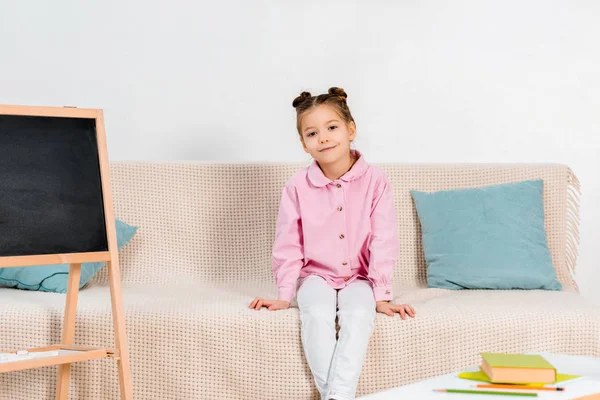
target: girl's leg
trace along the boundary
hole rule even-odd
[[[356,280],[344,288],[338,291],[338,313],[340,330],[337,345],[333,357],[328,379],[329,390],[326,399],[349,400],[355,398],[358,381],[366,354],[369,340],[374,328],[376,313],[376,306],[371,283],[365,280]]]
[[[336,344],[336,328],[335,324],[337,300],[337,291],[328,285],[324,279],[316,275],[310,275],[303,280],[297,292],[297,301],[300,313],[301,325],[301,337],[306,358],[312,373],[318,390],[323,399],[327,392],[327,380],[333,354]]]

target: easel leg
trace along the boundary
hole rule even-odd
[[[69,269],[64,320],[62,336],[62,344],[73,344],[74,340],[76,315],[81,269],[81,263],[76,264],[71,264]],[[70,375],[70,364],[63,364],[58,366],[58,376],[56,396],[56,400],[67,400],[68,394]]]
[[[121,396],[121,400],[133,400],[133,393],[126,334],[125,317],[122,296],[121,279],[118,262],[113,257],[113,261],[107,261],[109,282],[111,295],[112,310],[116,347],[119,352],[119,358],[117,362],[120,385]]]

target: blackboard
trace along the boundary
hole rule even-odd
[[[96,119],[84,118],[8,115],[0,115],[0,256],[16,256],[79,253],[108,251],[107,236],[96,131]]]

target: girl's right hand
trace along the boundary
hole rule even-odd
[[[269,300],[258,297],[251,302],[249,309],[254,309],[259,310],[263,307],[267,307],[270,311],[279,310],[283,310],[289,308],[290,304],[289,302],[281,300]]]

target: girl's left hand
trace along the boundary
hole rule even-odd
[[[392,304],[388,301],[377,301],[376,304],[376,311],[387,315],[391,317],[394,317],[396,313],[399,313],[402,319],[406,319],[406,315],[410,316],[410,317],[414,318],[416,313],[413,307],[407,304]]]

